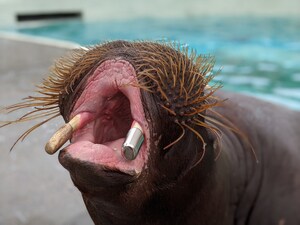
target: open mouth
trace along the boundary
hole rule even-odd
[[[148,157],[149,129],[145,117],[140,96],[140,89],[132,85],[133,82],[137,83],[135,70],[129,62],[120,59],[104,61],[94,72],[88,79],[84,88],[80,96],[74,106],[69,118],[73,118],[77,115],[81,115],[81,125],[72,136],[71,143],[65,150],[75,159],[89,162],[103,166],[107,168],[116,169],[129,174],[136,173],[140,173],[146,164]],[[145,140],[141,146],[138,154],[134,160],[127,160],[122,152],[122,146],[133,122],[138,123],[144,132]]]
[[[154,147],[151,151],[151,157],[160,156],[164,157],[164,152],[155,149],[168,149],[181,142],[184,137],[191,133],[202,142],[202,146],[207,146],[201,134],[200,129],[208,129],[219,138],[221,131],[216,128],[219,122],[205,114],[207,110],[213,112],[212,107],[219,106],[223,102],[213,95],[220,86],[207,87],[213,76],[209,75],[212,70],[214,63],[214,57],[198,56],[186,48],[176,47],[172,45],[147,42],[137,42],[115,41],[88,49],[75,49],[67,56],[60,59],[50,71],[50,75],[44,81],[37,91],[42,96],[28,96],[24,101],[4,108],[9,112],[29,108],[34,108],[29,112],[15,120],[7,121],[0,127],[42,118],[46,118],[26,131],[20,136],[12,147],[18,142],[25,139],[33,130],[61,115],[67,122],[50,138],[45,147],[46,153],[53,154],[70,139],[72,143],[62,151],[59,157],[61,164],[70,170],[69,165],[74,169],[76,164],[85,166],[89,163],[97,167],[128,174],[139,173],[149,164],[150,144]],[[138,138],[132,134],[131,124],[138,124],[144,140],[143,142],[138,140],[139,152],[128,160],[128,148],[124,148],[129,136]],[[151,124],[145,119],[144,109],[148,111],[146,115]],[[73,128],[72,121],[78,121]],[[149,125],[153,128],[150,136]],[[168,134],[164,134],[167,129]]]

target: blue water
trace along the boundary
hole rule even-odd
[[[84,23],[78,21],[59,23],[31,28],[15,29],[15,31],[26,34],[42,36],[73,41],[85,45],[92,45],[103,41],[120,39],[131,40],[166,40],[175,41],[193,48],[200,54],[213,54],[216,58],[215,70],[222,68],[222,72],[214,80],[222,82],[225,89],[241,92],[286,105],[295,109],[300,109],[300,20],[288,18],[251,18],[239,17],[237,18],[194,18],[182,20],[166,20],[142,19],[114,22],[96,22]]]

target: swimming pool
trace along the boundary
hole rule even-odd
[[[244,17],[230,18],[195,18],[176,20],[158,20],[146,18],[137,20],[94,22],[85,23],[78,21],[62,22],[49,25],[18,29],[13,30],[17,32],[72,41],[85,45],[92,45],[103,41],[120,39],[131,40],[167,40],[179,42],[197,50],[199,54],[210,54],[216,57],[215,72],[222,67],[222,71],[214,80],[223,82],[224,89],[245,93],[285,105],[300,110],[300,20],[289,18],[248,18]]]

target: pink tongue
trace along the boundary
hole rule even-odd
[[[77,131],[77,136],[81,136],[83,132],[85,132],[84,136],[84,138],[75,138],[76,142],[81,142],[88,141],[92,142],[93,140],[93,138],[91,134],[88,133],[90,132],[86,132],[85,131],[89,130],[84,128],[86,125],[94,120],[95,120],[95,115],[90,113],[85,112],[83,113],[77,114],[80,115],[80,121],[78,125],[77,124],[77,129],[81,129],[84,131],[78,132]],[[97,145],[98,147],[98,149],[103,147],[105,146],[113,150],[117,156],[121,156],[124,157],[122,153],[122,147],[126,137],[112,141],[106,142],[102,144]],[[141,126],[140,125],[137,121],[133,120],[132,124],[130,129],[134,127],[139,129],[142,130]]]
[[[124,142],[125,138],[123,138],[113,141],[107,142],[102,145],[104,145],[112,149],[113,151],[114,149],[115,154],[117,154],[119,156],[123,157],[121,152],[122,150],[122,146]]]
[[[138,156],[136,160],[130,161],[125,158],[122,153],[122,146],[126,137],[111,141],[101,144],[93,144],[93,138],[89,131],[89,124],[85,123],[93,123],[93,114],[87,113],[81,113],[80,122],[80,131],[76,132],[72,141],[73,143],[65,149],[71,154],[73,158],[77,158],[83,161],[91,162],[97,164],[104,165],[111,168],[116,168],[120,169],[125,172],[127,171],[139,173],[142,170],[141,163],[144,159]],[[134,120],[131,126],[136,126],[140,127],[139,123]]]
[[[120,139],[109,143],[110,146],[99,144],[94,144],[91,142],[87,141],[83,141],[77,142],[67,147],[67,151],[73,156],[71,157],[77,158],[83,161],[88,161],[97,164],[105,165],[114,168],[112,167],[117,167],[119,163],[123,161],[123,159],[119,150],[124,140],[125,139]],[[113,148],[110,147],[112,146]],[[115,148],[116,150],[113,149]]]

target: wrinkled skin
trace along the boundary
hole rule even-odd
[[[141,89],[141,99],[146,119],[150,126],[150,147],[149,158],[143,170],[137,174],[128,174],[121,171],[72,157],[67,148],[61,151],[59,155],[60,163],[68,170],[75,185],[82,194],[86,206],[95,224],[100,225],[121,225],[125,224],[166,225],[182,224],[189,225],[218,225],[247,224],[251,225],[264,224],[292,225],[300,224],[300,215],[298,211],[300,207],[300,130],[299,126],[300,118],[299,113],[249,97],[219,91],[215,94],[222,99],[228,99],[221,108],[216,106],[215,110],[227,118],[241,131],[247,136],[256,154],[257,162],[249,145],[242,140],[240,136],[228,129],[220,127],[223,133],[220,144],[216,145],[216,139],[203,127],[196,128],[207,144],[205,156],[198,164],[199,152],[203,147],[202,142],[188,129],[182,139],[164,152],[163,147],[178,137],[180,130],[173,122],[165,111],[156,105],[157,97]],[[215,159],[218,152],[221,154]]]

